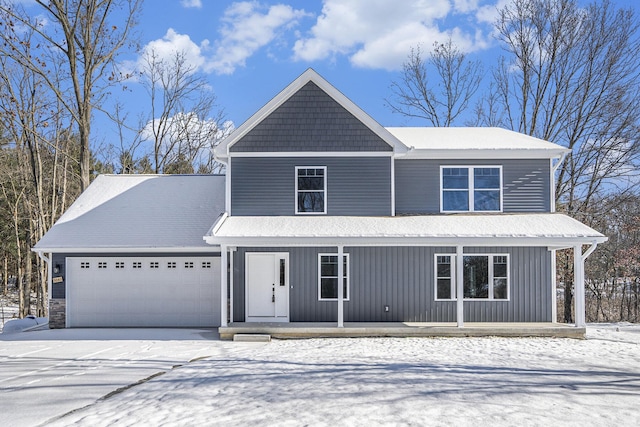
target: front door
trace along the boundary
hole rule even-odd
[[[288,262],[288,253],[245,253],[246,287],[246,322],[289,322],[289,285]]]

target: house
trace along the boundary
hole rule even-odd
[[[99,177],[34,248],[51,261],[51,306],[65,306],[64,326],[222,326],[260,322],[334,322],[339,328],[346,322],[457,322],[554,322],[555,316],[555,250],[573,247],[575,256],[576,326],[584,326],[584,260],[606,237],[574,219],[555,211],[554,172],[568,151],[559,145],[507,130],[495,128],[384,128],[310,68],[283,90],[216,147],[216,159],[226,165],[226,177],[170,176]],[[211,262],[211,270],[197,269]],[[172,315],[163,319],[164,309]]]

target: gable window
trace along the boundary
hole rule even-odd
[[[502,210],[502,168],[498,166],[442,166],[441,171],[441,211],[446,212],[498,212]]]
[[[295,167],[296,177],[295,187],[296,197],[296,214],[326,214],[326,193],[327,185],[326,174],[327,170],[326,166],[314,167]]]
[[[475,255],[463,255],[463,293],[464,299],[481,300],[509,300],[509,258],[507,254]],[[456,287],[454,277],[456,256],[452,255],[435,255],[435,300],[456,300]]]
[[[334,254],[319,254],[319,274],[318,272],[319,281],[318,288],[319,300],[337,300],[338,296],[338,256]],[[343,296],[344,300],[349,300],[349,261],[348,263],[349,254],[344,254],[343,259],[343,272],[344,276],[343,287]]]

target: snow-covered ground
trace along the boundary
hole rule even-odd
[[[214,356],[187,364],[109,398],[99,401],[49,424],[58,426],[157,425],[297,426],[372,425],[504,425],[623,426],[640,425],[640,324],[589,325],[587,340],[532,338],[385,338],[278,340],[263,344],[213,343],[224,347],[223,351],[210,352]]]

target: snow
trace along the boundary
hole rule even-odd
[[[170,249],[212,249],[202,241],[202,237],[224,210],[225,196],[225,176],[205,175],[101,175],[89,186],[36,245],[33,250],[48,252],[61,252],[77,250],[115,250],[132,249],[147,250]]]
[[[462,150],[466,151],[473,150],[542,150],[547,151],[553,156],[566,151],[564,147],[532,136],[497,127],[386,127],[388,131],[406,145],[419,150]]]
[[[409,243],[411,238],[418,239],[424,244],[424,239],[449,239],[453,245],[461,239],[542,239],[541,245],[550,244],[547,239],[558,239],[562,240],[581,239],[585,244],[595,240],[601,242],[607,239],[602,234],[572,218],[562,214],[552,213],[548,214],[447,215],[433,215],[382,217],[327,216],[253,217],[232,216],[225,218],[215,229],[213,238],[208,236],[209,243],[235,243],[237,238],[267,238],[277,240],[289,238],[303,238],[307,243],[310,238],[328,239],[334,241],[338,239],[396,239],[400,245]]]
[[[319,425],[561,425],[572,426],[640,424],[639,398],[640,384],[640,324],[587,325],[587,340],[534,338],[386,338],[275,340],[269,343],[242,343],[209,341],[209,358],[189,363],[49,423],[53,426],[162,425]],[[152,347],[147,357],[155,353]]]
[[[48,324],[48,317],[36,317],[32,315],[29,315],[24,318],[20,319],[12,319],[5,322],[2,328],[0,333],[6,334],[15,333],[21,332],[39,326],[44,326]]]

